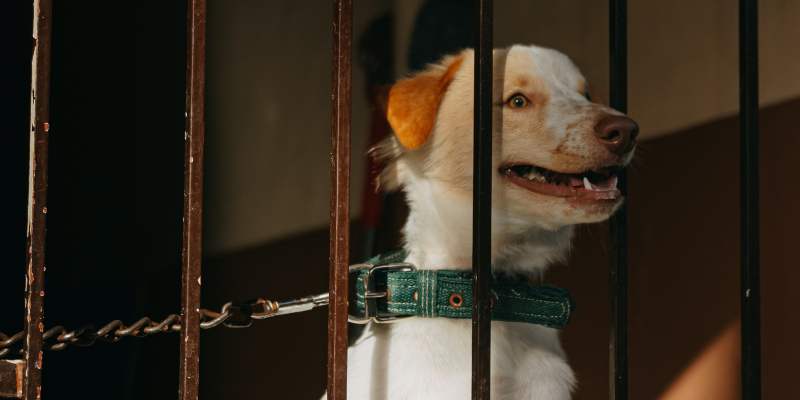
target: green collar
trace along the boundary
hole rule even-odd
[[[415,316],[427,318],[443,318],[470,319],[472,312],[472,277],[470,272],[454,270],[394,270],[369,274],[366,267],[401,263],[408,257],[408,252],[403,248],[371,258],[362,266],[357,283],[357,305],[363,313],[366,306],[377,307],[377,322],[391,321],[406,316]],[[491,285],[492,291],[492,321],[499,321],[533,323],[553,328],[559,328],[569,323],[571,314],[576,308],[575,302],[571,299],[569,291],[549,285],[535,286],[529,285],[524,279],[517,277],[501,276],[493,278]],[[380,295],[369,296],[365,303],[363,279],[372,280],[373,289],[367,291]],[[388,313],[400,316],[384,316]]]

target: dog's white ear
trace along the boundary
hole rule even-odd
[[[438,66],[401,81],[391,87],[386,104],[388,120],[400,142],[408,149],[415,149],[422,145],[430,135],[433,128],[440,100],[461,64],[463,56],[452,60],[448,66]]]

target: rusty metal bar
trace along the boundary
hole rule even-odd
[[[619,189],[626,200],[610,220],[609,227],[610,259],[609,282],[610,317],[609,326],[609,399],[614,400],[624,400],[628,398],[628,355],[627,332],[628,322],[627,255],[627,170],[617,171]],[[610,67],[610,107],[627,114],[627,0],[610,0],[609,21]]]
[[[32,70],[29,193],[27,237],[27,261],[25,305],[26,311],[24,329],[25,337],[23,347],[23,399],[32,400],[40,398],[41,390],[43,315],[47,194],[50,69],[52,11],[51,0],[34,0],[34,26],[33,30],[34,44]]]
[[[492,96],[493,74],[493,0],[475,0],[475,65],[474,94],[474,153],[473,166],[474,170],[473,207],[473,242],[472,265],[473,279],[472,298],[472,400],[488,400],[490,395],[491,291],[491,231],[492,159]]]
[[[23,391],[23,364],[22,360],[0,360],[0,398],[21,398]]]
[[[187,27],[187,63],[186,86],[184,220],[182,271],[182,289],[181,294],[180,383],[179,395],[181,400],[196,400],[198,396],[199,376],[199,346],[200,324],[201,250],[203,178],[205,60],[206,40],[206,0],[189,0]]]
[[[328,377],[327,390],[328,400],[346,400],[348,328],[347,314],[349,249],[350,176],[351,83],[352,29],[352,0],[335,0],[333,7],[332,95],[331,150],[330,246],[330,266],[328,334]]]
[[[739,0],[740,115],[740,245],[741,259],[740,270],[742,381],[742,400],[757,400],[761,398],[760,293],[759,195],[759,110],[758,87],[758,0]]]

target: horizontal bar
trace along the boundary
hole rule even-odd
[[[610,265],[609,280],[610,319],[609,324],[609,399],[614,400],[623,400],[628,398],[628,346],[627,339],[628,317],[627,262],[627,170],[617,171],[618,187],[625,201],[612,217],[609,224]],[[609,13],[610,74],[610,107],[627,114],[627,0],[611,0]]]
[[[331,149],[330,236],[330,259],[328,341],[328,372],[327,395],[330,400],[345,400],[347,396],[347,370],[348,320],[347,314],[349,249],[350,191],[350,141],[351,119],[351,68],[352,46],[352,0],[335,0],[333,7],[332,94]]]
[[[204,142],[204,110],[206,27],[206,0],[189,0],[187,23],[187,63],[186,86],[185,139],[185,172],[181,301],[180,357],[181,361],[179,377],[179,399],[184,400],[194,400],[198,399],[199,381],[199,346],[201,318],[199,313],[201,280],[203,180]]]
[[[760,308],[759,203],[759,128],[758,67],[758,33],[757,0],[739,0],[740,78],[740,240],[741,262],[740,269],[742,380],[742,400],[757,400],[761,398]]]
[[[27,400],[39,399],[41,392],[42,351],[44,283],[47,195],[49,132],[50,62],[51,48],[52,6],[51,0],[34,0],[34,45],[32,67],[30,154],[29,189],[26,274],[25,281],[26,287],[23,356],[23,398]]]
[[[474,126],[474,155],[473,166],[474,170],[473,193],[473,243],[472,264],[473,280],[472,295],[473,299],[472,312],[472,400],[490,400],[491,310],[491,229],[492,161],[492,96],[493,74],[493,0],[475,0]]]

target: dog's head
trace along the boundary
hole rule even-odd
[[[532,46],[516,46],[494,52],[493,115],[493,212],[503,218],[554,229],[565,225],[600,221],[609,217],[623,201],[614,172],[625,166],[633,156],[639,127],[633,120],[601,103],[577,68],[565,55],[553,50]],[[381,180],[389,189],[408,186],[421,179],[431,182],[455,201],[472,202],[473,148],[474,54],[471,49],[449,57],[426,70],[399,82],[391,88],[386,104],[388,119],[396,135],[382,145],[380,151],[389,162]]]

